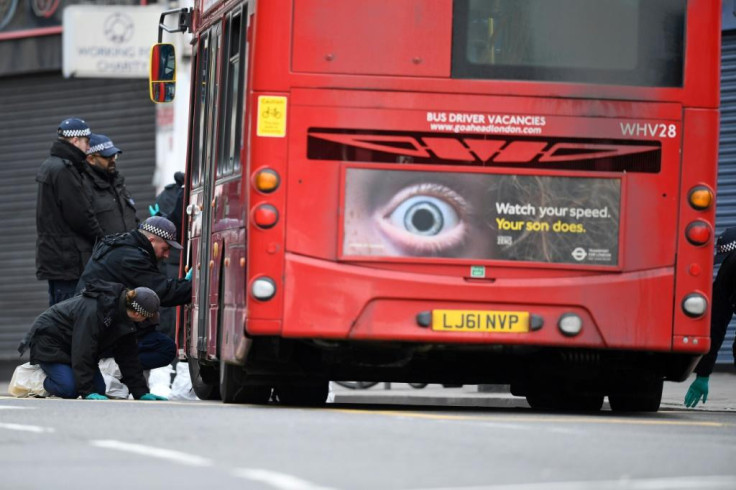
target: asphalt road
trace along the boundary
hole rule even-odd
[[[541,413],[519,408],[439,408],[337,404],[321,409],[286,408],[278,406],[226,405],[214,402],[159,402],[0,398],[0,487],[9,489],[88,488],[177,488],[310,490],[329,489],[531,489],[603,489],[736,488],[736,412],[664,411],[655,414],[622,416],[607,412],[590,415]]]

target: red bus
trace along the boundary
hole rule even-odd
[[[267,402],[273,390],[282,404],[324,404],[330,380],[350,380],[472,384],[508,384],[534,408],[599,410],[606,395],[614,411],[657,411],[664,380],[683,381],[710,345],[709,328],[718,132],[721,1],[708,0],[282,0],[196,1],[193,11],[179,11],[179,25],[169,31],[192,29],[194,38],[184,246],[186,267],[194,267],[194,302],[179,315],[179,353],[188,360],[197,395],[229,402]]]

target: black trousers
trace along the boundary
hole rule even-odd
[[[48,280],[49,307],[57,303],[61,302],[74,296],[78,280]]]

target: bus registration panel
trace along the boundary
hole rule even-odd
[[[511,333],[522,333],[529,332],[529,313],[516,311],[485,311],[463,310],[432,310],[432,327],[433,331],[478,332]]]

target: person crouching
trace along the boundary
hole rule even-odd
[[[151,289],[143,287],[128,290],[121,284],[100,281],[87,284],[82,294],[52,306],[36,318],[31,329],[19,346],[21,355],[30,347],[30,364],[38,364],[47,375],[43,387],[52,395],[67,399],[80,396],[85,399],[106,400],[104,380],[98,366],[100,358],[113,356],[122,374],[122,381],[136,400],[166,400],[149,392],[138,355],[137,334],[139,322],[157,315],[160,303],[158,296]]]

